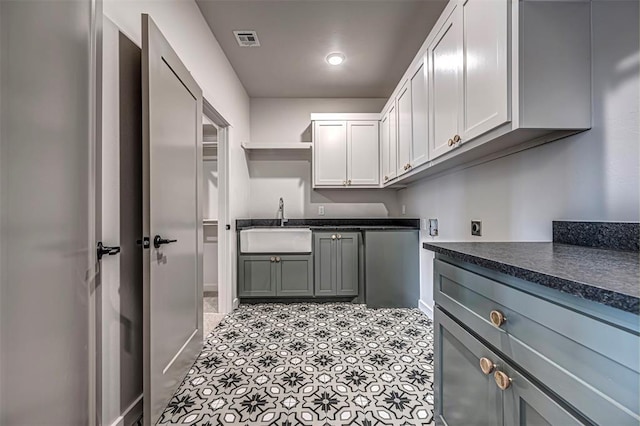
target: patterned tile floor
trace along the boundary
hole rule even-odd
[[[216,327],[208,337],[203,351],[162,415],[158,424],[234,425],[360,425],[431,425],[433,400],[432,385],[433,359],[431,320],[416,309],[368,309],[364,306],[343,303],[305,304],[275,304],[243,305]]]

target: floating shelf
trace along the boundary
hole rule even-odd
[[[242,148],[249,151],[256,150],[308,150],[312,148],[312,143],[308,142],[274,142],[260,143],[242,142]]]
[[[204,219],[203,221],[203,225],[206,226],[213,226],[218,224],[218,220],[216,219]]]
[[[203,141],[203,148],[213,148],[217,149],[218,147],[218,142]]]

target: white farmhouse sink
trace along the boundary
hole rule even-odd
[[[304,228],[254,228],[240,231],[240,248],[242,253],[310,253],[312,250],[312,233],[310,229]]]

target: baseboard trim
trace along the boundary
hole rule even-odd
[[[424,313],[430,318],[433,319],[433,308],[423,301],[421,300],[420,299],[418,305],[420,310]]]
[[[215,283],[206,283],[204,284],[203,285],[203,292],[217,292],[218,290],[218,285]]]
[[[139,419],[143,413],[143,394],[140,394],[136,400],[117,418],[114,421],[110,426],[129,426]]]

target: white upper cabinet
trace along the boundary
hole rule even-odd
[[[411,159],[410,163],[412,169],[424,163],[428,160],[428,136],[427,91],[426,76],[424,63],[420,63],[418,69],[413,75],[411,79],[412,121],[412,132]]]
[[[380,184],[380,169],[379,114],[312,114],[313,128],[313,187],[365,187],[378,188]],[[348,118],[348,120],[333,120],[329,118]]]
[[[314,186],[341,186],[346,185],[347,177],[347,125],[346,121],[315,121],[313,131],[313,164]]]
[[[389,125],[389,147],[387,155],[388,167],[386,174],[390,180],[395,179],[398,175],[398,166],[397,157],[398,151],[397,138],[398,134],[397,129],[397,109],[394,102],[387,113]]]
[[[463,83],[464,91],[462,99],[464,108],[463,115],[464,128],[461,135],[463,141],[472,139],[505,123],[510,120],[509,101],[508,53],[509,17],[508,0],[463,0],[462,13],[464,38],[463,43]]]
[[[390,149],[389,126],[389,113],[387,112],[381,117],[379,130],[380,132],[380,142],[381,162],[381,166],[382,182],[385,183],[391,179],[390,176],[389,149]],[[394,168],[395,171],[395,165]]]
[[[435,29],[436,35],[427,49],[427,61],[429,69],[429,84],[428,88],[429,110],[429,126],[430,130],[429,139],[429,155],[431,160],[449,151],[460,139],[460,127],[462,111],[461,105],[462,89],[462,28],[460,16],[461,8],[457,3],[449,11],[449,15],[440,27]]]
[[[348,151],[347,183],[348,186],[379,186],[380,181],[379,164],[378,121],[349,121],[347,124],[347,147]]]
[[[411,166],[412,123],[412,115],[410,82],[408,80],[399,93],[396,100],[397,110],[397,139],[398,147],[397,170],[399,176],[409,171]]]

